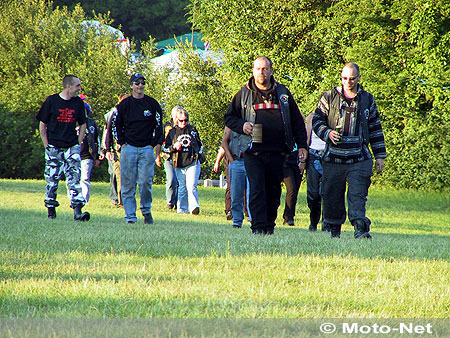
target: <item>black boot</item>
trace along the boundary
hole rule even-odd
[[[48,219],[55,219],[56,217],[56,211],[55,207],[48,207]]]
[[[370,230],[369,226],[361,219],[355,221],[353,221],[352,224],[354,227],[355,233],[354,231],[354,236],[356,239],[360,239],[364,238],[371,239],[372,237],[369,232]]]
[[[75,206],[74,209],[74,220],[77,221],[89,221],[90,217],[90,216],[89,212],[84,212],[83,214],[82,210],[81,212],[82,206]]]
[[[308,230],[313,232],[317,231],[317,224],[310,224]]]
[[[325,222],[322,222],[322,231],[326,232],[330,232],[331,231],[330,226],[330,224]]]
[[[308,230],[311,231],[317,231],[317,224],[319,223],[321,215],[321,203],[316,201],[308,201],[308,206],[310,210],[310,225]]]
[[[339,224],[330,224],[330,237],[333,238],[340,238],[341,232],[341,225]]]

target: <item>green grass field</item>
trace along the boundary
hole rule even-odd
[[[295,227],[276,226],[275,236],[253,236],[246,221],[242,229],[233,229],[230,222],[225,220],[223,202],[224,189],[199,187],[201,211],[200,216],[180,215],[165,209],[164,186],[154,186],[153,214],[156,224],[144,225],[141,214],[136,224],[128,225],[123,220],[124,211],[110,205],[108,183],[93,183],[91,202],[83,209],[92,213],[91,221],[84,223],[75,222],[66,196],[64,184],[60,185],[58,215],[56,220],[48,220],[44,206],[45,181],[0,180],[0,318],[448,318],[450,313],[450,197],[448,193],[419,192],[372,186],[369,194],[368,215],[372,220],[373,241],[354,239],[351,225],[345,223],[341,240],[331,240],[325,232],[307,232],[308,220],[305,186],[300,190]]]

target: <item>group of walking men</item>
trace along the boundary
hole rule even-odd
[[[272,62],[268,57],[260,56],[253,61],[253,75],[234,97],[224,117],[228,147],[229,168],[231,175],[231,208],[234,227],[241,227],[244,216],[243,202],[246,189],[252,234],[273,234],[281,195],[281,183],[284,177],[284,167],[289,157],[302,174],[306,167],[308,189],[307,198],[311,213],[310,230],[315,230],[322,214],[322,227],[331,231],[331,237],[340,237],[341,227],[346,218],[345,195],[347,189],[348,217],[355,230],[355,238],[370,238],[370,221],[366,216],[366,202],[371,179],[374,156],[377,172],[382,173],[386,150],[378,111],[373,96],[359,85],[360,75],[359,67],[354,63],[346,63],[341,74],[342,85],[323,93],[315,112],[308,117],[308,132],[302,115],[290,91],[274,79]],[[136,185],[139,184],[140,198],[140,208],[146,224],[154,223],[151,211],[154,164],[161,165],[160,152],[164,137],[162,122],[162,109],[156,100],[144,94],[145,78],[139,74],[133,74],[130,80],[131,95],[118,103],[114,126],[117,142],[120,147],[121,198],[125,211],[125,222],[136,223]],[[66,75],[63,80],[63,92],[47,97],[36,118],[41,122],[39,128],[46,155],[45,177],[47,181],[47,190],[45,202],[49,218],[56,218],[56,191],[62,171],[66,173],[71,203],[76,221],[88,221],[91,215],[81,210],[86,202],[81,192],[80,179],[80,148],[86,129],[86,115],[83,102],[78,96],[81,89],[80,79],[73,75]]]

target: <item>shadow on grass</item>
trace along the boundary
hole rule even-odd
[[[354,240],[352,228],[345,226],[341,239],[330,239],[329,234],[320,231],[313,233],[301,228],[291,227],[277,227],[273,236],[252,236],[249,226],[245,225],[242,229],[233,229],[230,223],[218,223],[217,217],[211,217],[215,222],[206,222],[202,219],[188,215],[178,215],[168,212],[161,212],[156,219],[156,224],[146,226],[141,219],[135,224],[125,224],[122,218],[104,216],[98,217],[93,216],[90,222],[74,222],[71,214],[59,213],[56,220],[48,220],[43,212],[29,211],[22,211],[19,217],[14,209],[2,209],[0,249],[4,251],[38,253],[45,255],[51,255],[75,252],[84,252],[88,254],[115,254],[124,253],[155,258],[173,256],[188,257],[221,256],[225,255],[244,256],[257,254],[270,255],[281,255],[352,256],[366,258],[445,260],[450,259],[450,236],[431,234],[420,234],[382,233],[372,232],[374,240]],[[415,228],[413,223],[409,228]]]

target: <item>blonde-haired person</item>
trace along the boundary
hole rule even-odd
[[[164,152],[170,154],[178,182],[178,192],[177,213],[187,213],[188,211],[192,214],[196,215],[200,212],[197,186],[200,173],[200,165],[199,156],[203,151],[203,145],[200,139],[198,131],[193,125],[189,124],[189,116],[186,110],[179,106],[175,106],[171,112],[176,115],[174,127],[168,134],[165,141]]]

